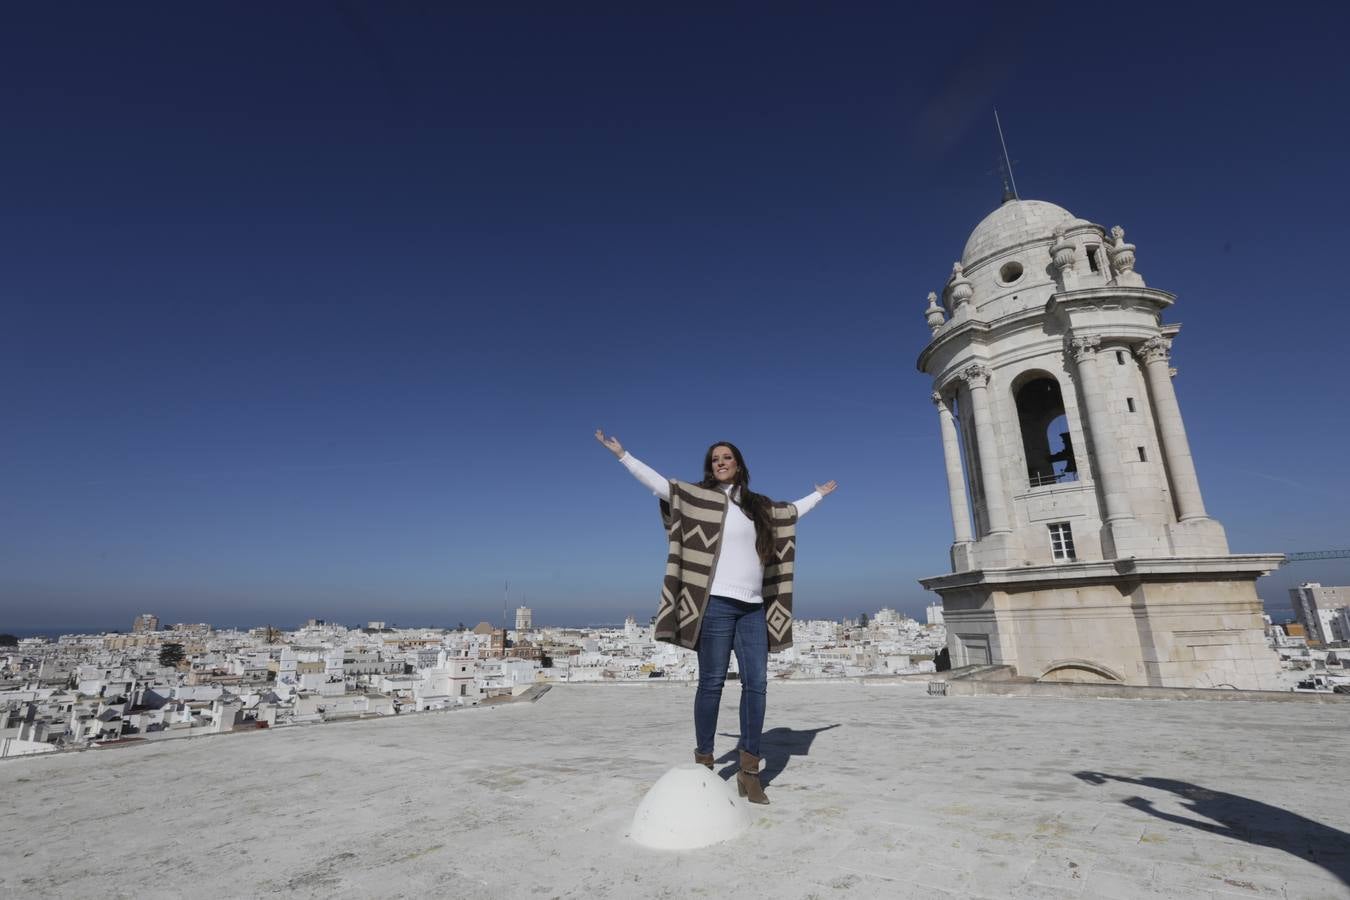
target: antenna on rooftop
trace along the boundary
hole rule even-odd
[[[1002,152],[1002,159],[999,165],[999,170],[1003,180],[1004,192],[1002,202],[1007,202],[1011,200],[1020,199],[1015,183],[1015,179],[1012,169],[1012,163],[1009,157],[997,109],[995,107],[994,115]]]

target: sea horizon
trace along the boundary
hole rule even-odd
[[[11,634],[20,639],[35,637],[57,638],[67,635],[88,635],[129,634],[134,633],[129,626],[51,626],[7,627],[0,625],[0,634]],[[624,627],[624,622],[620,621],[605,623],[570,624],[538,624],[533,629],[552,628],[589,629],[616,629]],[[390,624],[386,627],[396,630],[416,630],[421,629],[454,631],[459,630],[458,624]],[[266,627],[269,623],[239,624],[235,623],[217,624],[207,622],[216,631],[246,631],[256,628]],[[270,624],[281,632],[290,632],[305,627],[304,623],[286,625]],[[324,619],[325,625],[341,625],[348,628],[364,628],[362,623],[345,624]],[[465,628],[471,630],[479,623],[465,624]]]

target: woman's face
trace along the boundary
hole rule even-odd
[[[730,448],[720,444],[711,451],[711,464],[714,477],[720,483],[729,483],[733,481],[738,470],[738,466],[735,457]]]

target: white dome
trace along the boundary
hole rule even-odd
[[[962,255],[962,264],[967,266],[993,252],[1031,240],[1050,238],[1056,226],[1081,223],[1070,212],[1055,204],[1036,200],[1012,200],[1004,203],[987,216],[977,225],[967,242]]]
[[[731,782],[724,781],[700,764],[686,763],[669,770],[654,785],[640,803],[635,813],[629,835],[637,843],[651,848],[681,850],[692,849],[735,838],[750,826],[752,818],[747,804],[738,798]]]

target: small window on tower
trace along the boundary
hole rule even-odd
[[[1127,408],[1130,413],[1136,412],[1135,402],[1133,397],[1127,397]]]
[[[1115,350],[1115,357],[1118,365],[1125,365],[1124,353],[1119,350]]]
[[[1015,261],[1004,264],[999,271],[999,278],[1003,284],[1008,285],[1017,281],[1023,275],[1023,268],[1021,264]]]
[[[1137,450],[1139,461],[1143,462],[1146,461],[1146,454],[1144,446],[1138,446]]]
[[[1090,270],[1095,273],[1100,271],[1099,256],[1098,258],[1099,247],[1096,245],[1088,245],[1086,249]]]
[[[1070,523],[1065,522],[1048,524],[1050,535],[1053,559],[1057,561],[1074,561],[1076,556]]]

